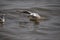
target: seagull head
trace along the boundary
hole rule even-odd
[[[30,14],[32,14],[28,11],[23,11],[20,13]]]

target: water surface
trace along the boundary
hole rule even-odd
[[[33,0],[29,1],[21,0],[20,1],[18,0],[14,1],[16,0],[1,0],[0,3],[0,12],[1,10],[0,14],[6,14],[5,19],[6,17],[6,21],[4,25],[0,24],[0,40],[60,40],[60,12],[59,9],[60,11],[59,7],[60,9],[59,5],[60,7],[59,3],[60,4],[59,0],[49,0],[51,1],[46,0],[45,1],[43,0],[36,1],[36,0],[31,1]],[[21,10],[20,11],[24,10],[28,10],[32,12],[35,12],[42,16],[44,16],[48,18],[49,19],[41,22],[37,25],[36,25],[32,22],[31,22],[27,16],[28,16],[28,15],[21,13],[16,12],[17,10]],[[35,26],[36,27],[38,27],[37,30],[38,31],[34,31]]]

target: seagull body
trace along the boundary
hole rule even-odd
[[[41,16],[37,13],[30,13],[31,16],[34,16],[40,19]]]
[[[31,20],[29,21],[33,21],[35,23],[39,23],[41,16],[39,14],[35,13],[30,13],[29,19]]]

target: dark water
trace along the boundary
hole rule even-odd
[[[4,25],[0,24],[0,40],[60,40],[60,10],[59,12],[60,8],[60,0],[39,0],[35,1],[37,0],[30,0],[32,1],[28,0],[24,1],[26,0],[0,0],[0,14],[6,14],[5,19],[6,17],[6,23],[5,21]],[[37,25],[36,26],[33,22],[29,21],[29,19],[26,14],[16,12],[17,10],[21,10],[20,11],[24,10],[28,10],[34,12],[39,13],[39,15],[44,16],[48,18],[49,19],[41,22]],[[34,28],[37,27],[39,27],[35,29],[38,31],[34,31]]]

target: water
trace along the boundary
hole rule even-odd
[[[50,1],[46,0],[39,0],[35,1],[37,0],[30,0],[32,1],[28,0],[24,1],[26,0],[1,0],[0,3],[0,12],[1,10],[0,14],[6,14],[5,19],[6,17],[6,23],[5,21],[4,25],[0,24],[0,40],[60,40],[60,10],[59,12],[60,8],[59,10],[60,6],[59,8],[60,4],[59,6],[60,2],[59,0],[48,0]],[[37,25],[30,21],[28,17],[27,16],[29,15],[25,14],[16,12],[17,10],[21,10],[20,11],[24,10],[28,10],[34,12],[39,13],[39,15],[44,16],[48,18],[49,19],[41,22]],[[36,31],[33,30],[36,28]]]

